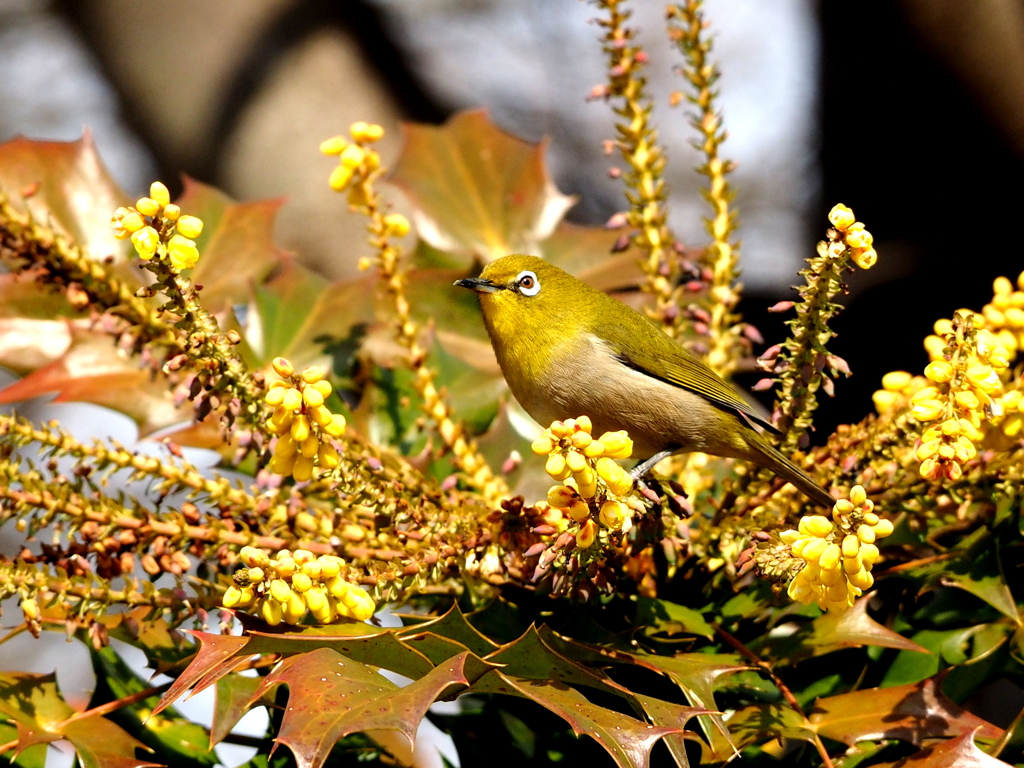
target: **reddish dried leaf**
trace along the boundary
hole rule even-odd
[[[897,739],[920,745],[925,738],[959,736],[977,731],[983,738],[997,738],[1003,733],[1000,729],[965,710],[947,698],[941,691],[941,675],[916,683],[888,688],[867,689],[817,700],[810,717],[813,726],[819,734],[851,746],[860,740]]]
[[[141,436],[189,418],[189,412],[175,407],[165,383],[153,380],[149,371],[140,369],[135,361],[125,360],[118,353],[110,337],[98,332],[71,326],[71,343],[65,354],[53,362],[28,374],[25,378],[0,391],[0,403],[9,403],[57,392],[56,402],[88,402],[124,413],[138,424]]]
[[[0,189],[16,207],[29,209],[38,220],[55,224],[76,241],[91,258],[98,259],[114,256],[123,261],[127,258],[131,246],[115,238],[110,223],[111,217],[116,208],[131,202],[119,188],[101,161],[89,133],[85,133],[80,141],[68,142],[37,141],[19,138],[0,144]],[[22,191],[35,186],[35,193],[23,203],[19,196]]]
[[[289,699],[276,740],[292,750],[299,768],[320,768],[336,742],[349,734],[371,730],[397,730],[413,743],[418,726],[430,705],[452,686],[465,687],[468,683],[462,670],[468,653],[461,655],[436,668],[421,679],[400,689],[369,666],[350,660],[328,648],[321,649],[287,659],[266,678],[255,698],[264,695],[277,685],[284,684],[289,687]]]
[[[254,285],[262,283],[274,268],[282,264],[287,255],[275,246],[273,236],[275,219],[284,200],[280,199],[238,203],[222,192],[185,176],[183,195],[176,201],[184,213],[197,216],[204,221],[203,233],[196,240],[201,256],[191,278],[204,287],[201,295],[205,309],[217,313],[233,304],[249,303]]]
[[[876,768],[1012,768],[1010,764],[992,757],[983,752],[974,744],[973,733],[966,733],[938,744],[930,746],[915,754],[894,763],[879,764]]]
[[[412,124],[405,125],[405,146],[390,179],[406,192],[414,206],[413,215],[418,234],[432,246],[440,250],[480,257],[488,261],[513,252],[537,253],[540,242],[549,237],[574,200],[558,192],[549,178],[543,162],[544,144],[532,144],[504,133],[493,125],[483,110],[458,113],[440,127]]]
[[[506,685],[561,717],[571,726],[576,735],[589,735],[605,748],[621,768],[640,768],[649,764],[650,751],[658,740],[668,735],[682,733],[684,729],[680,726],[670,727],[652,725],[623,714],[592,704],[580,693],[564,684],[541,680],[521,678],[500,672],[494,672]]]
[[[154,715],[164,710],[210,673],[231,664],[249,641],[249,637],[207,633],[199,631],[186,630],[200,641],[200,646],[195,658],[164,694],[153,711]]]

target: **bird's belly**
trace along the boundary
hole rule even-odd
[[[606,431],[626,430],[634,442],[634,457],[642,459],[664,450],[685,452],[704,451],[725,456],[741,456],[744,452],[735,444],[735,416],[716,407],[696,393],[664,382],[625,366],[611,357],[595,364],[593,355],[587,365],[555,366],[548,375],[513,388],[513,393],[527,412],[544,427],[555,421],[587,415],[593,421],[595,437]]]

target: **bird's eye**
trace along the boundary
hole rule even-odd
[[[534,296],[540,291],[540,285],[539,281],[534,273],[529,271],[523,271],[517,278],[516,283],[521,294],[528,296]]]

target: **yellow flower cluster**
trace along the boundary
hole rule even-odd
[[[1007,352],[987,329],[976,330],[975,315],[967,312],[957,312],[949,323],[941,358],[932,360],[925,368],[924,374],[931,384],[919,390],[911,398],[912,414],[919,422],[932,424],[923,434],[915,455],[921,463],[920,474],[929,479],[946,478],[954,482],[962,476],[962,465],[977,454],[976,445],[984,438],[983,427],[997,415],[1001,407],[996,403],[1003,396],[1003,383],[999,375],[1009,364]],[[940,323],[936,330],[945,330],[945,325]]]
[[[892,414],[906,407],[915,393],[927,385],[928,380],[921,376],[916,376],[904,371],[894,371],[884,375],[882,379],[882,389],[876,391],[873,395],[873,401],[877,411],[881,415]]]
[[[838,204],[833,207],[828,216],[830,222],[842,237],[832,243],[830,247],[848,248],[850,252],[850,257],[857,266],[863,269],[869,269],[877,262],[877,253],[873,247],[873,237],[861,222],[857,221],[851,209],[843,204]]]
[[[804,604],[815,602],[824,610],[845,610],[875,581],[870,570],[880,557],[875,541],[893,533],[893,524],[874,513],[872,503],[861,486],[853,486],[849,500],[841,499],[833,507],[831,520],[823,515],[806,516],[801,519],[797,530],[786,530],[779,535],[782,542],[789,545],[792,555],[804,561],[804,565],[787,587],[790,598]]]
[[[339,454],[330,441],[345,434],[346,421],[342,415],[333,413],[324,403],[332,390],[330,383],[324,379],[324,371],[316,366],[310,366],[299,374],[295,372],[289,360],[278,357],[273,362],[274,369],[283,379],[273,382],[263,400],[275,409],[268,421],[270,429],[278,437],[268,469],[275,474],[292,475],[296,481],[302,482],[311,479],[315,466],[328,471],[339,464]]]
[[[634,486],[633,477],[614,460],[631,456],[633,444],[625,431],[607,432],[596,439],[592,434],[592,422],[588,416],[553,422],[531,446],[535,454],[547,456],[545,469],[550,476],[561,483],[548,490],[547,501],[550,506],[560,510],[580,526],[576,536],[576,547],[586,550],[593,545],[599,532],[598,524],[611,531],[625,533],[631,529],[633,513],[642,510],[629,496]]]
[[[994,333],[999,344],[1009,351],[1011,356],[1020,352],[1024,347],[1024,271],[1018,277],[1016,283],[1017,291],[1007,277],[999,277],[993,283],[993,300],[983,308],[982,313],[987,328]]]
[[[296,625],[309,613],[317,624],[327,624],[342,618],[364,621],[372,617],[376,609],[374,601],[364,590],[344,580],[340,575],[344,560],[332,555],[316,556],[307,550],[281,551],[272,559],[263,551],[254,547],[242,547],[240,558],[245,566],[234,574],[235,584],[227,589],[221,602],[225,608],[251,609],[269,625],[275,626],[281,623]]]
[[[138,199],[134,207],[118,207],[111,220],[117,239],[130,239],[141,259],[149,260],[157,256],[167,261],[176,272],[193,268],[197,263],[199,255],[194,239],[202,233],[203,223],[198,217],[182,214],[178,205],[171,203],[168,188],[158,181],[151,183],[149,196]]]
[[[385,130],[379,125],[357,122],[350,126],[351,140],[341,135],[323,141],[320,146],[322,154],[338,156],[339,164],[331,173],[328,183],[333,190],[340,192],[349,189],[349,203],[358,206],[364,204],[365,192],[361,189],[360,182],[364,181],[381,167],[381,159],[379,153],[368,146],[382,138]],[[406,222],[406,233],[409,226]]]

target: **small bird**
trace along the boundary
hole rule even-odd
[[[767,468],[789,482],[816,503],[830,509],[835,499],[753,428],[753,424],[778,433],[720,377],[645,316],[538,257],[513,254],[488,263],[478,278],[460,279],[453,284],[477,292],[487,330],[499,364],[512,393],[527,412],[540,424],[586,415],[592,420],[594,434],[625,429],[634,442],[634,456],[645,460],[632,471],[637,479],[663,458],[674,453],[699,452],[747,460]]]

